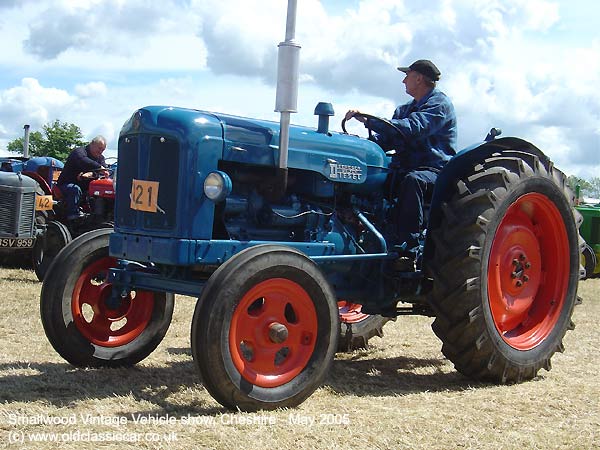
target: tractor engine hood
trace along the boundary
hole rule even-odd
[[[311,128],[291,125],[288,161],[288,168],[320,172],[326,178],[336,181],[357,184],[364,183],[369,168],[386,168],[388,163],[385,153],[378,145],[370,141],[353,136],[336,132],[328,133],[320,133]],[[223,160],[247,164],[277,166],[279,134],[279,123],[250,119],[222,114],[214,114],[222,122],[224,142]]]

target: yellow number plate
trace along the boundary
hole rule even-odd
[[[36,195],[36,202],[35,209],[39,211],[46,210],[52,210],[53,208],[53,199],[52,195]]]
[[[150,212],[157,212],[157,200],[158,196],[159,182],[133,179],[132,183],[130,208],[136,210]]]

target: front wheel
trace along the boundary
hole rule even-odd
[[[70,232],[64,224],[56,221],[51,221],[46,224],[45,232],[37,238],[32,252],[34,271],[39,281],[43,281],[46,274],[51,264],[58,254],[72,239]]]
[[[87,233],[72,241],[56,258],[45,277],[41,294],[40,307],[42,322],[46,335],[54,348],[64,359],[76,366],[107,366],[112,367],[133,365],[148,356],[163,339],[171,321],[174,303],[174,295],[140,290],[132,291],[123,298],[117,307],[110,307],[107,303],[112,291],[112,284],[107,281],[108,270],[116,265],[116,260],[108,255],[108,242],[110,230],[101,229]]]
[[[503,151],[488,158],[458,182],[455,196],[442,208],[444,216],[441,225],[432,231],[435,247],[435,255],[432,261],[434,284],[430,300],[436,314],[433,329],[443,343],[442,350],[460,372],[473,378],[501,382],[514,382],[533,378],[541,368],[550,369],[550,360],[555,352],[563,350],[562,340],[567,330],[574,327],[571,318],[576,299],[579,270],[579,239],[572,199],[564,175],[553,167],[551,163],[527,152]]]
[[[219,267],[208,281],[196,306],[192,324],[192,354],[206,388],[217,401],[228,408],[249,411],[296,406],[306,399],[323,381],[334,356],[338,337],[338,313],[334,294],[316,264],[299,251],[284,246],[262,245],[244,250]]]

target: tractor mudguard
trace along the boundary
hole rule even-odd
[[[519,138],[513,137],[504,137],[480,144],[475,144],[460,151],[457,155],[453,157],[440,173],[438,177],[435,185],[430,208],[429,224],[428,228],[433,229],[439,225],[441,218],[441,209],[444,202],[448,201],[453,191],[456,181],[466,174],[470,169],[491,155],[499,151],[518,148],[529,152],[536,155],[542,162],[546,162],[549,158],[539,149],[531,143]],[[428,234],[424,251],[424,257],[425,265],[430,259],[433,251],[434,243]]]

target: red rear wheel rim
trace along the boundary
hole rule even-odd
[[[561,215],[555,204],[547,196],[537,193],[522,195],[509,207],[496,232],[491,250],[488,268],[488,295],[491,312],[495,326],[504,341],[512,347],[519,350],[529,350],[544,342],[556,325],[564,304],[569,280],[570,253],[567,232]]]
[[[340,320],[343,323],[356,323],[360,322],[370,316],[368,314],[362,313],[362,305],[349,302],[342,300],[337,302]]]
[[[106,347],[115,347],[124,345],[136,339],[143,331],[150,321],[154,306],[154,297],[152,293],[147,291],[133,291],[123,298],[120,306],[113,310],[106,305],[106,300],[110,298],[112,284],[107,282],[108,269],[116,266],[116,259],[109,257],[104,257],[87,266],[78,278],[72,296],[71,306],[74,323],[81,334],[95,345]]]
[[[298,284],[290,280],[281,278],[273,278],[259,283],[253,287],[242,297],[233,314],[229,332],[229,347],[234,365],[244,379],[257,386],[270,388],[280,386],[292,380],[305,368],[313,353],[318,333],[318,324],[316,310],[308,293]],[[277,338],[272,330],[277,330],[281,333]]]

